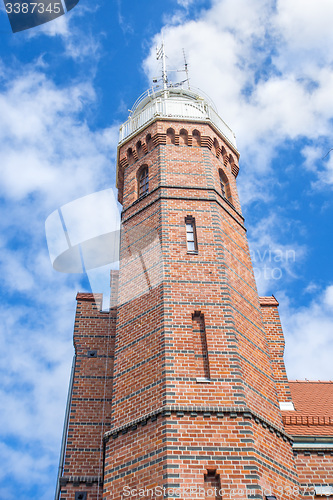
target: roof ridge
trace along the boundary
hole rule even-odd
[[[296,379],[298,380],[290,380],[287,382],[292,383],[314,383],[329,384],[333,384],[333,381],[331,380],[307,380],[309,379],[302,380]]]

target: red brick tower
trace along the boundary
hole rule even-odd
[[[284,346],[274,300],[259,300],[256,287],[236,185],[239,157],[233,133],[221,119],[208,99],[191,90],[170,87],[154,93],[147,93],[137,103],[129,120],[122,127],[118,152],[117,179],[122,212],[121,258],[114,361],[111,426],[105,437],[104,499],[138,498],[142,496],[189,499],[269,498],[270,489],[281,500],[298,498],[298,482],[290,439],[284,430],[279,403],[292,401],[282,359]]]

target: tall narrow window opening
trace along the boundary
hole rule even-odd
[[[192,135],[192,145],[197,147],[201,146],[201,136],[199,131],[197,130],[193,130]]]
[[[175,144],[175,133],[174,129],[170,128],[167,130],[166,139],[166,143],[169,144]]]
[[[149,181],[148,168],[149,167],[146,166],[142,167],[139,173],[138,184],[138,196],[140,197],[148,193],[149,189]]]
[[[200,311],[196,311],[192,316],[192,330],[194,350],[196,373],[197,378],[201,378],[209,380],[210,376],[207,343],[205,324],[204,315]]]
[[[221,491],[221,485],[220,478],[219,474],[216,473],[216,471],[208,471],[204,478],[205,500],[222,500]]]
[[[181,129],[179,135],[179,144],[182,145],[188,145],[188,133],[185,129]]]
[[[227,199],[230,203],[234,203],[233,202],[231,194],[230,187],[227,175],[225,173],[222,169],[219,169],[219,176],[221,193],[223,197]]]
[[[185,218],[186,233],[187,249],[188,253],[197,253],[197,242],[196,231],[195,220],[193,217],[189,216]]]
[[[221,174],[220,177],[220,181],[221,193],[223,197],[226,197],[226,187],[223,179],[222,178]]]

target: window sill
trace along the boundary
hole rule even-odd
[[[146,191],[148,192],[142,194],[138,196],[137,201],[138,201],[146,197],[147,195],[148,197],[149,191]]]
[[[198,255],[198,251],[187,251],[187,254]]]
[[[200,377],[196,378],[196,383],[211,383],[211,380],[204,377]]]

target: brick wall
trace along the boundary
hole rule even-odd
[[[251,262],[244,223],[240,209],[236,185],[238,155],[209,125],[164,121],[157,121],[119,148],[118,175],[119,199],[123,202],[121,250],[111,429],[108,435],[106,447],[104,498],[121,498],[122,487],[141,488],[194,484],[198,486],[218,479],[225,491],[223,500],[232,498],[235,485],[252,492],[252,498],[262,498],[265,485],[276,487],[282,483],[292,489],[298,484],[290,440],[284,433],[271,359]],[[187,252],[185,219],[190,216],[195,220],[198,247],[196,252]],[[146,165],[149,171],[149,193],[140,198],[137,187],[139,170]],[[200,350],[194,334],[193,320],[196,316],[200,318]],[[220,169],[224,174],[227,198],[221,194]],[[203,377],[198,377],[198,354],[209,363],[201,363]],[[282,499],[295,498],[294,492],[282,492]],[[200,141],[194,140],[193,129],[201,134]]]
[[[133,425],[111,431],[107,435],[104,498],[111,499],[147,497],[157,499],[161,490],[169,498],[190,499],[221,498],[228,500],[235,498],[263,498],[264,494],[274,493],[281,500],[291,500],[297,498],[298,482],[290,442],[275,430],[269,429],[265,421],[253,418],[246,412],[220,412],[209,409],[184,409],[166,409],[162,412],[138,421]],[[207,484],[207,475],[211,476],[211,481],[220,486],[221,491],[213,493]]]
[[[295,452],[295,458],[298,475],[299,477],[300,489],[302,493],[301,498],[309,499],[320,498],[314,494],[314,486],[327,485],[333,487],[333,452],[328,450],[308,451],[303,450]],[[322,495],[321,498],[328,498],[332,499],[333,495],[328,496]]]
[[[119,147],[117,172],[119,199],[123,203],[120,270],[111,274],[111,313],[100,313],[101,297],[78,293],[74,338],[76,357],[74,383],[64,469],[61,480],[61,499],[74,500],[76,491],[88,493],[87,500],[141,498],[144,491],[150,490],[149,498],[167,498],[225,500],[236,498],[262,498],[271,493],[279,500],[314,498],[313,485],[332,483],[332,454],[327,450],[316,452],[302,451],[292,452],[291,419],[304,418],[290,412],[284,412],[284,428],[278,401],[292,401],[283,359],[284,339],[277,308],[278,304],[274,297],[258,297],[236,185],[238,170],[238,153],[208,124],[158,120]],[[188,253],[185,222],[188,217],[196,224],[197,251]],[[138,194],[138,174],[145,164],[149,171],[149,193],[140,198]],[[222,197],[220,172],[226,195]]]
[[[278,398],[280,402],[285,402],[292,401],[291,394],[284,362],[284,357],[285,341],[282,328],[278,310],[278,306],[279,304],[273,295],[272,297],[259,297],[265,331],[269,349],[273,373],[276,384],[276,388],[278,393]]]
[[[61,488],[61,499],[68,500],[74,500],[76,491],[89,492],[88,500],[97,500],[98,489],[102,495],[102,462],[103,458],[102,441],[103,435],[110,426],[111,395],[112,391],[113,356],[115,332],[116,309],[111,309],[109,313],[100,312],[102,297],[95,294],[96,304],[92,294],[79,294],[77,296],[77,306],[74,333],[74,343],[76,358],[71,406],[64,469],[60,480]]]

